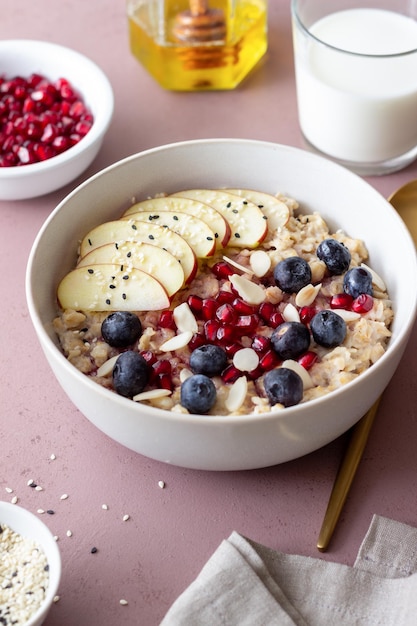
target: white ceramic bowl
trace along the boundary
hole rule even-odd
[[[36,542],[43,550],[46,556],[49,567],[49,584],[44,601],[39,608],[25,624],[25,626],[40,626],[45,620],[57,593],[61,577],[61,559],[59,550],[53,535],[44,523],[32,513],[20,506],[2,501],[0,501],[0,525],[5,524],[17,533]]]
[[[81,185],[62,201],[43,226],[33,246],[27,269],[27,300],[31,318],[42,347],[54,373],[68,396],[86,417],[106,434],[123,445],[151,458],[185,467],[213,470],[234,470],[264,467],[294,459],[327,444],[351,427],[370,407],[389,382],[403,354],[416,315],[417,271],[415,246],[406,227],[389,203],[374,189],[362,179],[330,161],[295,148],[264,142],[228,139],[214,139],[186,142],[160,147],[132,156],[100,172]],[[61,353],[51,324],[56,312],[56,290],[58,282],[76,262],[77,242],[91,227],[118,216],[133,198],[196,187],[236,187],[251,188],[273,193],[281,192],[296,198],[306,212],[319,211],[334,229],[341,227],[348,233],[365,241],[370,253],[370,265],[385,279],[394,304],[395,318],[388,350],[378,362],[354,381],[327,396],[277,412],[254,416],[222,417],[176,414],[142,406],[101,387],[73,367]]]
[[[112,88],[105,74],[96,64],[77,51],[50,42],[31,40],[2,40],[0,44],[0,74],[10,78],[18,75],[26,77],[33,73],[39,73],[46,76],[49,80],[55,80],[62,77],[68,79],[79,92],[94,116],[94,122],[92,128],[80,142],[64,152],[45,161],[18,167],[0,168],[0,200],[15,200],[31,198],[49,193],[69,183],[82,173],[93,161],[101,146],[113,114],[114,100]]]

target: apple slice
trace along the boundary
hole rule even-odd
[[[157,212],[147,211],[143,211],[131,216],[122,217],[121,221],[128,221],[132,223],[150,223],[159,225],[176,233],[185,239],[193,250],[197,258],[205,258],[213,256],[216,248],[214,232],[207,224],[200,219],[185,213],[166,211]]]
[[[252,202],[258,206],[267,218],[268,222],[268,228],[270,232],[276,231],[279,232],[288,222],[290,215],[290,211],[287,205],[276,197],[271,194],[248,189],[227,189],[228,192],[235,194]]]
[[[196,217],[204,221],[213,231],[215,235],[217,248],[222,248],[226,246],[230,238],[231,233],[229,224],[223,216],[216,210],[212,207],[204,203],[189,198],[185,198],[170,196],[166,196],[142,201],[131,206],[123,215],[123,217],[129,216],[135,220],[135,214],[142,211],[159,212],[165,211],[185,213]]]
[[[223,215],[230,225],[231,235],[228,245],[241,248],[245,247],[252,248],[256,247],[264,239],[268,232],[267,219],[261,210],[252,202],[229,192],[217,189],[193,189],[178,192],[172,195],[176,197],[185,197],[194,199],[207,204],[211,206]]]
[[[134,268],[126,268],[117,264],[98,264],[77,268],[71,271],[63,278],[58,287],[57,293],[58,301],[63,309],[72,309],[86,311],[113,311],[117,310],[140,311],[161,310],[169,307],[170,303],[167,292],[158,280],[141,270]]]
[[[121,243],[137,241],[150,244],[166,250],[172,254],[181,263],[186,283],[190,282],[194,277],[198,268],[196,257],[192,249],[183,237],[168,229],[153,223],[148,223],[132,222],[125,220],[115,220],[117,221],[106,222],[92,229],[81,241],[79,253],[81,258],[91,251],[102,245],[110,243]]]
[[[180,263],[172,254],[157,246],[141,242],[125,242],[120,244],[112,243],[103,245],[96,248],[84,256],[79,262],[77,267],[83,267],[87,265],[100,264],[123,264],[127,267],[133,267],[146,272],[158,280],[165,288],[170,297],[180,290],[184,283],[184,272]]]

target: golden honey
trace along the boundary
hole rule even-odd
[[[127,9],[128,14],[130,47],[133,54],[161,86],[169,90],[187,91],[204,90],[233,90],[250,72],[264,55],[267,49],[267,15],[266,0],[212,0],[206,8],[208,35],[204,35],[199,39],[191,36],[188,40],[185,27],[183,39],[179,37],[181,21],[185,15],[187,25],[190,18],[190,4],[185,0],[128,0]],[[217,19],[220,12],[224,17],[224,29],[220,28]],[[216,18],[212,26],[212,38],[210,38],[210,17],[215,14]],[[200,24],[201,13],[195,23]]]

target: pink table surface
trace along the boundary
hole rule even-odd
[[[329,550],[323,554],[317,552],[316,541],[346,439],[346,435],[308,456],[279,466],[255,471],[224,473],[195,471],[169,466],[128,451],[99,432],[74,407],[58,385],[41,352],[28,315],[24,287],[26,261],[36,233],[53,208],[79,182],[116,160],[144,149],[179,140],[214,137],[241,137],[273,141],[302,147],[296,110],[289,0],[274,0],[269,7],[269,51],[264,61],[237,91],[217,93],[177,93],[163,91],[129,53],[124,0],[36,0],[1,0],[0,38],[36,38],[53,41],[78,49],[98,63],[109,76],[115,91],[115,117],[98,158],[77,182],[43,198],[17,202],[0,202],[0,254],[2,270],[0,320],[0,442],[0,499],[8,500],[17,495],[19,504],[31,510],[53,509],[56,513],[42,518],[57,537],[64,563],[59,602],[53,606],[45,626],[114,626],[158,624],[173,601],[191,582],[221,541],[234,530],[275,549],[351,564],[374,513],[417,525],[417,457],[416,366],[417,336],[415,331],[400,367],[386,391],[370,439]],[[367,179],[385,196],[417,174],[417,163],[398,174]],[[44,489],[38,492],[26,485],[31,478]],[[129,602],[125,607],[118,603],[123,597]]]

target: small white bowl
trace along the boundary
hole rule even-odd
[[[29,312],[41,345],[55,375],[69,397],[85,416],[103,432],[125,446],[154,459],[191,468],[213,470],[232,470],[257,468],[284,462],[306,454],[328,443],[350,428],[370,407],[388,384],[402,356],[415,320],[417,304],[417,267],[415,246],[405,225],[390,204],[364,180],[328,160],[295,148],[266,142],[232,139],[211,139],[186,142],[159,147],[134,155],[107,168],[83,183],[62,201],[44,224],[35,242],[28,262],[26,290]],[[339,228],[366,243],[370,257],[369,264],[386,282],[395,312],[392,334],[387,351],[374,365],[351,382],[325,396],[278,411],[255,415],[229,416],[188,415],[161,410],[136,403],[102,387],[76,369],[62,354],[51,322],[57,314],[56,288],[61,278],[76,264],[78,242],[93,226],[118,217],[134,197],[141,199],[162,192],[199,188],[241,187],[274,193],[280,192],[296,199],[305,213],[318,211],[334,231]]]
[[[42,549],[46,556],[49,567],[49,583],[44,600],[39,608],[24,625],[26,626],[40,626],[44,621],[53,603],[54,599],[57,593],[61,577],[61,559],[59,550],[53,535],[44,523],[32,513],[20,506],[2,501],[0,501],[0,525],[5,524],[15,532],[23,536],[36,542]]]
[[[112,87],[107,77],[95,63],[77,51],[50,42],[31,40],[2,40],[0,44],[0,74],[10,78],[19,75],[26,78],[33,73],[42,74],[52,81],[62,77],[68,79],[81,94],[85,103],[90,109],[94,117],[93,125],[90,131],[75,145],[61,154],[41,162],[15,167],[0,168],[0,200],[19,200],[31,198],[46,194],[56,190],[69,183],[82,173],[92,162],[99,151],[113,115],[114,99]]]

